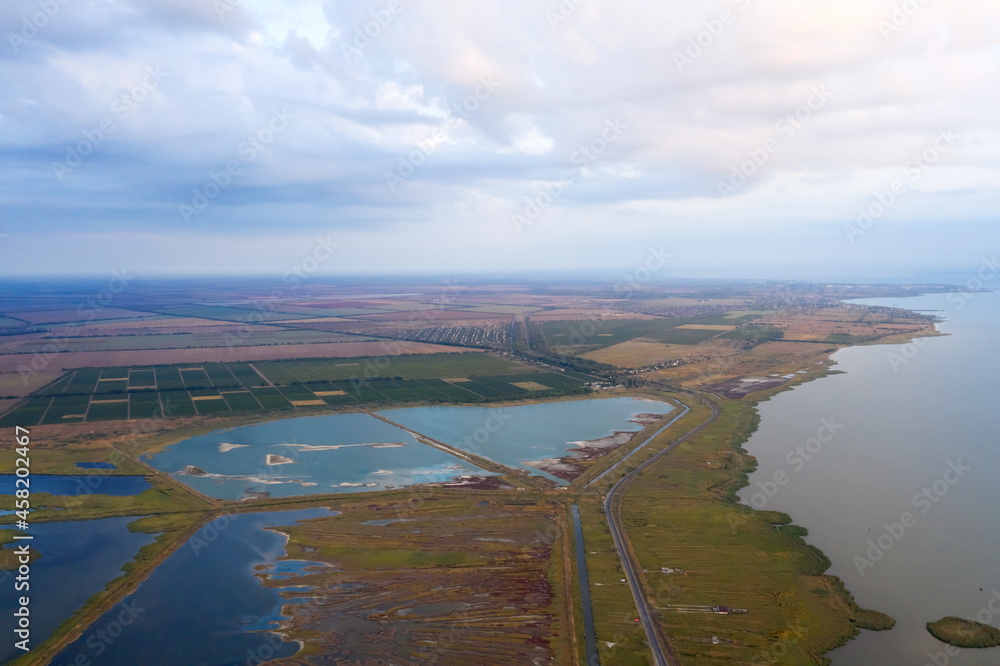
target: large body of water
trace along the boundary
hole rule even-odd
[[[296,511],[242,514],[221,518],[203,528],[183,546],[171,555],[130,595],[91,625],[85,633],[52,661],[59,666],[71,666],[77,663],[156,666],[198,665],[203,666],[224,666],[262,663],[274,658],[288,657],[296,653],[299,645],[285,641],[272,631],[281,617],[281,606],[285,603],[278,590],[263,586],[255,567],[267,567],[263,574],[276,574],[276,579],[297,569],[291,562],[276,562],[284,554],[285,536],[265,528],[293,524],[301,520],[334,514],[322,508]]]
[[[455,447],[511,467],[524,468],[562,484],[566,482],[528,464],[535,461],[567,457],[583,443],[612,435],[616,432],[639,432],[644,426],[629,420],[640,414],[669,414],[675,406],[660,401],[632,398],[607,398],[494,408],[462,406],[436,406],[387,410],[379,413],[395,423]]]
[[[899,623],[891,632],[868,632],[829,655],[835,666],[919,666],[925,664],[975,666],[1000,665],[1000,648],[947,654],[945,645],[926,633],[925,624],[951,614],[1000,626],[1000,550],[1000,389],[996,380],[1000,375],[1000,293],[867,300],[863,303],[934,312],[948,319],[938,327],[949,336],[926,339],[918,344],[846,348],[834,356],[842,373],[803,385],[760,404],[761,426],[746,446],[761,464],[740,496],[755,507],[788,512],[796,523],[810,529],[808,541],[823,550],[834,562],[830,573],[840,576],[861,605],[891,614]],[[788,476],[785,485],[769,484],[780,471]]]
[[[421,443],[405,431],[366,414],[337,414],[325,416],[294,418],[217,431],[185,440],[152,457],[149,462],[158,469],[175,474],[190,466],[198,467],[205,475],[180,475],[181,480],[204,494],[221,499],[238,499],[248,492],[267,492],[276,497],[398,488],[414,484],[445,481],[467,474],[486,476],[490,474],[443,451]]]
[[[95,520],[31,524],[28,532],[33,538],[28,544],[42,555],[31,564],[29,590],[18,592],[14,590],[16,572],[0,570],[0,585],[3,589],[0,599],[0,663],[4,663],[24,653],[14,647],[14,614],[18,597],[26,594],[30,599],[31,647],[36,647],[91,596],[103,589],[107,583],[121,575],[123,566],[133,559],[141,547],[152,542],[156,535],[130,532],[126,526],[139,518],[133,516]]]

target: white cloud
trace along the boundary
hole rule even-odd
[[[678,215],[699,229],[782,227],[758,242],[777,246],[795,241],[794,228],[832,228],[913,155],[923,150],[941,128],[952,127],[963,139],[919,184],[919,197],[894,212],[903,225],[937,217],[973,227],[992,212],[1000,176],[1000,48],[995,30],[1000,8],[993,0],[927,4],[884,37],[880,22],[893,20],[894,0],[823,2],[768,0],[652,4],[643,0],[584,3],[553,30],[544,13],[560,4],[527,0],[436,0],[408,3],[350,60],[340,47],[388,5],[388,1],[233,0],[234,11],[221,17],[201,0],[133,0],[66,7],[27,43],[0,56],[0,116],[5,130],[0,142],[7,177],[0,186],[0,199],[15,222],[60,229],[67,211],[84,204],[89,213],[76,230],[172,228],[176,203],[224,163],[276,108],[289,107],[298,118],[234,184],[210,211],[218,232],[302,230],[337,220],[346,227],[365,225],[371,235],[392,227],[395,237],[449,229],[455,243],[473,243],[474,233],[455,233],[477,216],[490,219],[472,229],[497,229],[515,208],[526,183],[551,181],[572,164],[573,153],[599,135],[607,119],[621,118],[629,129],[550,210],[521,242],[550,253],[548,230],[586,217],[588,229],[625,229],[636,239],[661,233],[664,215]],[[162,66],[171,76],[60,186],[51,177],[51,163],[108,115],[111,102],[150,66]],[[719,200],[716,185],[777,133],[778,122],[805,104],[815,86],[826,86],[834,96],[789,135],[733,197]],[[434,142],[432,153],[396,194],[386,189],[383,174],[417,146]],[[21,16],[37,9],[34,0],[13,0],[0,16],[0,34],[20,30]],[[681,72],[675,60],[692,43],[703,45]],[[430,263],[448,262],[450,244],[425,254]],[[129,200],[103,197],[128,183]],[[475,97],[483,81],[496,81],[495,91]],[[279,214],[290,200],[302,205],[293,216]],[[716,21],[725,9],[734,18],[720,30]],[[533,253],[520,251],[515,261],[528,262]],[[477,103],[457,113],[471,97]]]

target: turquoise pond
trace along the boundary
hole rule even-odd
[[[538,461],[547,461],[549,467],[555,459],[566,457],[586,446],[612,446],[612,441],[598,441],[618,433],[634,433],[643,429],[643,425],[631,420],[642,414],[667,415],[675,409],[673,405],[655,400],[621,397],[616,398],[555,402],[497,408],[454,406],[440,406],[396,409],[383,411],[379,414],[407,428],[460,449],[511,467],[524,468],[561,483],[565,483],[539,467]]]
[[[180,480],[204,494],[220,499],[236,499],[265,492],[274,497],[382,490],[422,483],[447,481],[463,475],[485,476],[489,473],[436,448],[420,443],[406,431],[368,415],[351,413],[289,419],[222,430],[184,440],[147,459],[155,468],[178,476]]]
[[[238,499],[265,492],[274,497],[393,489],[422,483],[450,481],[463,476],[490,476],[488,472],[439,449],[420,443],[409,430],[512,467],[525,468],[560,483],[565,483],[533,463],[569,456],[586,444],[609,446],[615,442],[597,440],[642,430],[643,424],[630,420],[641,414],[668,414],[675,407],[658,401],[629,398],[609,398],[492,408],[478,407],[424,407],[383,411],[380,415],[399,425],[392,425],[367,414],[342,414],[288,419],[222,430],[184,440],[147,459],[155,468],[172,474],[201,493],[220,499]]]

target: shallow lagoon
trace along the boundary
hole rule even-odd
[[[398,488],[420,483],[447,481],[461,475],[491,475],[443,451],[421,443],[405,431],[366,414],[335,414],[326,416],[295,418],[222,430],[185,440],[148,459],[156,469],[179,475],[180,480],[206,495],[221,499],[238,499],[250,493],[266,492],[275,497]],[[206,473],[199,476],[189,465]]]
[[[31,629],[32,647],[37,646],[90,597],[103,589],[106,584],[120,575],[122,567],[133,559],[141,547],[152,542],[156,535],[130,532],[126,526],[139,518],[132,516],[85,521],[75,521],[32,524],[28,533],[33,536],[29,546],[41,553],[41,557],[32,563],[28,591],[14,594],[14,572],[0,570],[0,586],[5,590],[0,596],[0,632],[5,638],[0,644],[0,663],[4,663],[21,654],[13,645],[15,599],[22,594],[30,594]]]
[[[643,429],[643,425],[629,420],[641,414],[667,414],[675,409],[673,405],[655,400],[620,397],[614,398],[554,402],[506,407],[438,406],[384,410],[379,414],[405,427],[455,447],[511,467],[524,468],[564,485],[565,482],[529,464],[536,461],[566,457],[590,442],[613,435],[617,432],[637,432]]]
[[[96,621],[80,638],[60,653],[52,663],[69,666],[83,657],[93,664],[142,664],[146,666],[188,664],[215,666],[264,662],[274,658],[289,657],[299,649],[296,643],[288,643],[271,631],[281,619],[281,606],[286,603],[279,590],[263,586],[258,575],[270,575],[275,580],[290,579],[305,563],[278,561],[285,551],[286,536],[266,528],[293,524],[301,520],[337,514],[325,509],[308,509],[295,511],[243,514],[220,518],[207,525],[162,563],[134,592]]]

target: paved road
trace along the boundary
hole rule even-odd
[[[680,666],[679,659],[669,643],[642,587],[639,568],[628,544],[620,516],[620,501],[630,482],[651,465],[680,445],[710,425],[717,417],[719,413],[718,406],[713,402],[702,399],[712,410],[710,417],[696,428],[678,439],[617,482],[608,493],[605,499],[604,508],[614,541],[632,594],[653,655],[655,666]],[[644,446],[662,431],[662,429],[645,441],[640,447]]]
[[[690,411],[690,407],[682,403],[677,403],[684,407],[683,411],[669,422],[636,447],[620,460],[585,485],[584,488],[589,488],[610,473],[614,471],[617,467],[625,462],[665,430],[671,426]]]

